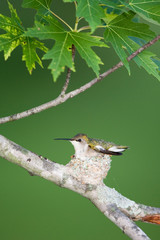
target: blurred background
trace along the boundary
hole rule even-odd
[[[68,142],[53,141],[58,137],[71,137],[78,133],[85,133],[94,138],[99,138],[119,144],[131,146],[122,157],[113,157],[111,170],[105,181],[106,185],[114,188],[125,196],[139,203],[160,207],[160,189],[159,185],[160,175],[160,159],[159,155],[160,131],[160,84],[157,79],[146,73],[143,69],[139,69],[132,60],[131,65],[131,77],[125,68],[121,68],[88,90],[60,105],[24,119],[0,125],[0,133],[18,144],[36,153],[62,164],[66,164],[74,152],[72,145]],[[66,239],[75,240],[83,239],[87,240],[110,239],[129,239],[120,230],[86,199],[79,195],[66,189],[62,189],[54,184],[39,177],[32,177],[23,169],[1,158],[0,160],[0,239],[7,240],[26,240],[31,239],[38,240],[51,239],[62,240]],[[26,110],[49,101],[57,97],[61,90],[65,80],[65,74],[62,74],[56,83],[53,82],[50,72],[47,68],[49,62],[44,62],[44,70],[38,66],[31,76],[27,72],[24,62],[21,61],[22,51],[18,47],[6,63],[1,51],[0,56],[0,117],[6,116]],[[73,73],[68,91],[78,88],[95,77],[93,73],[80,58],[76,53],[76,73]],[[53,5],[54,11],[73,26],[72,22],[74,18],[74,5],[56,0]],[[101,72],[105,71],[120,61],[112,49],[95,49],[97,53],[105,64],[101,68]],[[21,8],[21,1],[12,0],[11,2],[17,9],[18,13],[26,27],[31,27],[33,23],[34,10]],[[160,233],[160,226],[139,222],[138,224],[148,235],[152,239],[159,239]],[[9,15],[7,1],[2,0],[0,4],[1,13]],[[159,49],[157,43],[149,49],[158,53]]]

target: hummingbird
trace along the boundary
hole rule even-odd
[[[67,140],[71,142],[74,147],[75,151],[75,153],[74,155],[76,158],[91,157],[103,156],[104,154],[111,155],[122,155],[122,152],[126,150],[128,147],[129,146],[124,146],[113,144],[115,143],[105,141],[101,139],[98,139],[90,138],[85,134],[80,133],[71,138],[57,138],[54,140]]]

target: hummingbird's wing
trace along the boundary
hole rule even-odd
[[[118,152],[108,149],[101,147],[103,146],[98,145],[94,147],[96,148],[94,150],[104,154],[113,155],[122,155],[122,152],[120,151],[116,151]]]
[[[112,155],[122,155],[122,152],[126,150],[128,148],[127,146],[123,146],[117,145],[116,144],[111,142],[107,142],[103,140],[97,139],[92,139],[94,138],[90,139],[89,140],[89,147],[96,151],[100,153]]]
[[[104,154],[115,155],[122,155],[122,152],[126,150],[129,147],[125,146],[120,146],[115,144],[111,142],[106,142],[102,140],[96,141],[97,140],[92,140],[89,145],[92,149],[96,151]]]

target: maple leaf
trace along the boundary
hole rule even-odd
[[[77,8],[76,13],[77,17],[81,17],[85,18],[85,19],[89,24],[93,33],[94,29],[95,30],[98,25],[101,25],[101,19],[106,16],[105,15],[103,9],[99,4],[99,0],[77,0]],[[64,2],[72,2],[75,0],[64,0]]]
[[[107,13],[111,13],[111,12],[115,14],[120,14],[122,12],[126,12],[126,6],[122,5],[120,0],[113,0],[115,1],[111,0],[99,0],[99,3],[103,6],[101,7],[106,8],[107,12]]]
[[[136,43],[131,38],[132,36],[147,41],[151,40],[155,35],[149,28],[149,26],[145,24],[132,22],[132,18],[133,18],[135,14],[131,11],[127,13],[124,13],[113,19],[113,20],[106,24],[106,29],[104,35],[105,40],[110,42],[118,55],[123,63],[130,73],[129,62],[128,64],[126,51],[127,49],[130,53],[130,54],[137,50],[140,47],[137,47]]]
[[[160,59],[157,58],[155,54],[149,51],[146,50],[142,52],[135,57],[133,59],[139,67],[143,67],[148,73],[153,75],[154,76],[160,81],[159,69]],[[132,42],[132,49],[127,47],[127,49],[130,55],[133,51],[135,51],[141,46],[135,42],[134,45]]]
[[[75,46],[81,57],[85,60],[89,67],[91,67],[98,77],[99,73],[99,64],[102,64],[101,60],[91,48],[92,46],[106,47],[107,45],[100,41],[100,38],[91,36],[89,33],[85,33],[70,31],[66,31],[59,22],[52,17],[48,16],[44,18],[49,25],[45,25],[39,22],[35,22],[35,27],[27,30],[29,31],[25,34],[30,37],[36,37],[42,40],[47,39],[52,39],[56,41],[52,49],[47,52],[42,59],[51,59],[51,62],[49,66],[52,72],[54,80],[55,82],[58,77],[60,73],[64,71],[66,66],[75,72],[74,64],[72,60],[72,51],[71,53],[72,44]]]
[[[84,17],[86,21],[88,21],[89,24],[93,33],[94,29],[95,30],[98,25],[101,25],[101,17],[102,19],[105,15],[103,10],[101,6],[99,6],[99,1],[97,0],[78,0],[77,15],[79,17]]]
[[[52,59],[50,66],[49,64],[49,69],[51,69],[54,80],[55,82],[61,72],[64,72],[66,66],[72,70],[73,72],[74,70],[74,65],[72,59],[72,54],[70,49],[72,45],[73,44],[69,41],[68,34],[64,29],[59,22],[52,17],[49,16],[44,19],[48,21],[48,25],[45,25],[39,22],[35,22],[35,28],[29,29],[27,33],[26,34],[31,37],[36,37],[42,40],[47,39],[52,39],[56,40],[56,42],[51,50],[49,50],[43,58],[46,59]]]
[[[11,54],[11,53],[16,47],[20,45],[21,41],[22,40],[20,40],[24,32],[21,22],[16,12],[17,11],[13,9],[12,5],[8,2],[9,7],[11,15],[11,17],[3,16],[5,15],[0,14],[0,29],[3,29],[6,33],[0,35],[0,51],[4,50],[4,55],[6,61]]]
[[[11,15],[11,17],[3,16],[5,15],[0,14],[0,29],[3,29],[6,33],[0,35],[0,51],[4,50],[4,57],[6,61],[10,56],[12,52],[16,47],[21,46],[23,50],[23,54],[22,58],[26,63],[26,65],[30,74],[31,74],[33,68],[35,68],[35,62],[37,62],[42,68],[42,63],[36,52],[36,48],[38,48],[45,52],[47,51],[47,48],[43,45],[45,44],[41,43],[35,39],[25,38],[27,37],[23,35],[25,31],[23,27],[20,19],[18,16],[16,11],[10,3],[8,2],[9,7]]]
[[[49,70],[50,68],[55,82],[61,72],[64,72],[66,66],[72,70],[73,71],[75,71],[74,64],[72,60],[72,53],[71,49],[72,43],[70,38],[69,33],[65,32],[61,37],[61,41],[60,39],[57,40],[52,49],[47,52],[44,56],[43,59],[50,59],[52,60],[49,66]]]
[[[43,15],[48,15],[50,11],[49,12],[51,2],[53,1],[51,0],[31,0],[33,1],[29,0],[23,0],[22,7],[27,8],[32,8],[37,10],[38,12],[38,14]]]
[[[47,51],[47,49],[44,45],[44,44],[35,39],[28,37],[24,37],[22,43],[21,41],[21,45],[23,50],[22,60],[26,62],[26,66],[30,74],[32,73],[33,67],[35,70],[35,62],[37,62],[42,68],[43,66],[41,60],[38,55],[36,51],[37,47],[38,48],[45,52]]]
[[[125,1],[121,1],[123,5],[124,3],[126,6],[127,7],[136,13],[141,17],[150,22],[156,24],[160,24],[160,0],[129,0]]]

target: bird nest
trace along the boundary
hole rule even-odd
[[[102,183],[103,180],[107,175],[110,168],[111,163],[111,159],[109,155],[102,155],[104,156],[94,157],[89,157],[77,158],[73,157],[70,162],[65,166],[69,168],[67,169],[70,171],[72,171],[72,176],[74,177],[79,181],[84,184],[92,184],[96,185]]]

